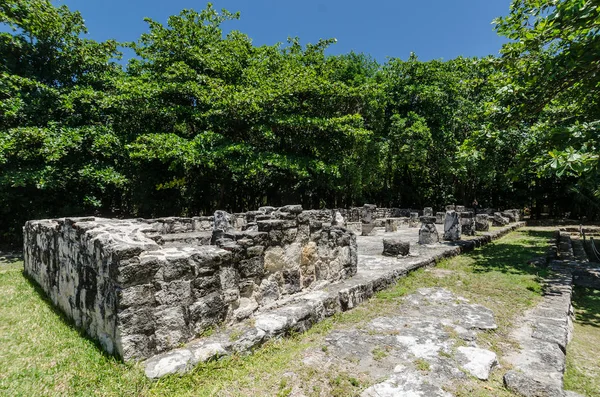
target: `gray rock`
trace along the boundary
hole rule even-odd
[[[395,232],[398,230],[397,223],[394,219],[388,218],[386,219],[385,220],[385,231],[386,233]]]
[[[409,222],[409,227],[414,228],[418,227],[419,225],[419,214],[416,212],[411,212],[408,224]]]
[[[465,212],[465,206],[462,206],[458,205],[455,207],[455,211],[459,213]]]
[[[438,224],[444,224],[445,220],[445,217],[446,213],[444,212],[437,212],[436,215],[436,219],[435,223]]]
[[[361,234],[362,236],[366,236],[370,235],[373,231],[375,227],[375,224],[373,223],[368,223],[370,224],[364,223],[362,223]]]
[[[410,247],[410,243],[401,241],[396,239],[383,239],[383,255],[390,256],[405,256],[409,254]]]
[[[561,388],[553,385],[546,384],[532,378],[521,372],[515,371],[508,371],[504,376],[504,383],[507,389],[521,396],[528,397],[564,397],[564,393]]]
[[[344,218],[340,212],[336,210],[336,211],[333,212],[332,221],[332,226],[337,226],[346,227],[346,222]]]
[[[448,211],[446,214],[444,226],[444,240],[451,241],[455,241],[460,240],[462,231],[460,222],[460,218],[458,213],[454,211]]]
[[[153,357],[145,362],[145,373],[148,378],[152,379],[156,379],[167,375],[179,373],[182,374],[189,370],[191,366],[191,362],[194,357],[191,351],[186,349],[177,349],[161,355]]]
[[[475,217],[475,230],[478,231],[484,232],[489,231],[490,225],[489,216],[486,214],[477,214]]]
[[[214,225],[213,227],[215,231],[228,232],[235,230],[232,224],[232,216],[225,211],[216,211],[214,214]]]
[[[434,216],[433,209],[432,207],[425,207],[423,211],[423,215],[426,216]]]
[[[420,218],[422,223],[419,233],[419,244],[434,244],[439,242],[439,235],[436,228],[435,223],[435,217],[425,216]]]
[[[361,215],[361,220],[363,224],[369,224],[373,223],[375,219],[374,214],[374,213],[377,208],[377,206],[372,204],[364,204]]]
[[[457,348],[457,359],[463,369],[470,373],[473,376],[481,380],[488,380],[491,371],[498,363],[497,358],[495,353],[488,350],[472,347],[461,346]]]
[[[461,232],[462,234],[471,236],[475,235],[475,223],[474,214],[471,212],[461,212],[460,215]]]
[[[505,226],[509,224],[510,222],[510,220],[509,219],[502,216],[501,213],[497,212],[495,212],[493,217],[492,220],[494,226]]]

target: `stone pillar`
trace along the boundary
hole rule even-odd
[[[437,212],[436,215],[436,224],[444,224],[445,218],[446,213],[444,212]]]
[[[332,210],[332,226],[337,226],[346,227],[346,222],[340,211],[336,210]]]
[[[445,207],[446,211],[455,211],[456,207],[455,205],[448,205]]]
[[[397,222],[395,219],[387,218],[385,221],[385,232],[396,232],[398,228],[397,226]]]
[[[363,207],[361,216],[361,220],[363,224],[368,224],[373,223],[374,219],[374,212],[377,208],[376,205],[370,204],[365,204]]]
[[[487,214],[477,214],[475,218],[475,230],[478,231],[483,231],[481,232],[489,231],[490,226],[489,217]]]
[[[453,241],[460,240],[461,236],[461,230],[460,219],[459,214],[455,211],[448,211],[446,214],[444,226],[444,240]]]
[[[374,212],[377,207],[372,204],[365,204],[362,209],[361,215],[362,229],[361,235],[366,236],[370,234],[373,230],[375,226],[374,221]]]
[[[456,207],[455,205],[455,211],[459,213],[464,212],[465,212],[465,206],[461,206],[457,205]]]
[[[419,244],[434,244],[439,242],[439,235],[436,228],[435,224],[436,218],[432,216],[424,216],[420,218],[421,223],[421,227],[419,231]]]
[[[410,214],[409,223],[409,227],[414,228],[418,227],[419,225],[419,214],[416,212],[411,212]]]
[[[475,224],[474,213],[472,212],[461,212],[460,214],[460,218],[461,230],[462,234],[471,236],[475,235]]]
[[[423,211],[423,216],[427,216],[429,217],[433,216],[433,208],[431,207],[425,207]]]
[[[218,210],[214,214],[214,223],[212,236],[211,241],[211,245],[216,245],[217,241],[224,238],[226,239],[230,239],[230,237],[226,237],[225,234],[234,231],[231,220],[232,220],[232,216],[225,211]]]

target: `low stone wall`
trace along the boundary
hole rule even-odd
[[[91,337],[99,341],[104,350],[128,360],[143,359],[178,346],[195,338],[213,326],[246,318],[259,308],[323,282],[340,280],[356,274],[357,262],[356,235],[344,228],[327,225],[320,221],[327,214],[317,211],[303,211],[298,205],[253,216],[258,230],[241,230],[238,221],[245,216],[236,216],[230,231],[208,231],[212,217],[117,220],[98,218],[81,218],[28,221],[24,228],[24,265],[26,274],[36,281],[60,309]]]

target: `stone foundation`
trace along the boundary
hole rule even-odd
[[[265,208],[258,212],[219,217],[216,223],[213,217],[116,220],[99,218],[81,218],[28,221],[24,228],[24,272],[39,284],[55,305],[59,308],[92,338],[98,341],[106,352],[120,356],[126,361],[142,359],[177,347],[219,324],[236,322],[250,316],[258,308],[270,305],[285,297],[310,288],[322,281],[334,281],[350,277],[356,273],[357,264],[356,234],[342,227],[330,226],[321,220],[331,220],[331,211],[304,211],[297,205],[278,209]]]

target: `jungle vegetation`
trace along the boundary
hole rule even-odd
[[[84,215],[127,217],[192,216],[220,209],[239,212],[263,205],[303,204],[305,208],[342,207],[366,203],[407,208],[471,202],[475,197],[483,207],[530,207],[534,216],[545,209],[558,216],[597,218],[600,213],[600,5],[594,0],[514,0],[507,15],[494,21],[496,32],[510,39],[497,56],[422,62],[413,54],[406,60],[392,58],[382,64],[365,54],[326,55],[333,38],[305,45],[297,37],[273,46],[255,46],[245,33],[233,30],[225,34],[221,24],[241,16],[209,5],[201,11],[185,10],[169,19],[166,26],[147,18],[148,30],[135,43],[90,40],[81,14],[47,0],[0,0],[0,164],[0,242],[18,243],[22,225],[29,219]],[[132,48],[136,55],[123,66],[121,49]]]

